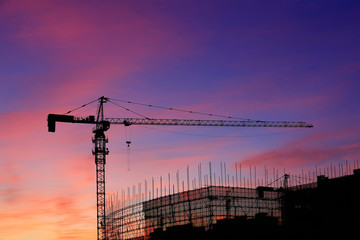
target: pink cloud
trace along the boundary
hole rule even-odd
[[[253,154],[247,157],[241,162],[246,165],[251,165],[281,167],[291,168],[313,166],[317,164],[329,164],[333,162],[343,161],[347,160],[354,161],[360,157],[360,145],[356,139],[360,132],[359,131],[356,124],[352,124],[339,127],[335,126],[331,129],[327,128],[330,123],[326,123],[324,127],[320,119],[318,125],[311,131],[307,134],[301,137],[295,138],[287,142],[282,146],[262,152],[263,153]],[[335,122],[337,119],[333,119]]]
[[[280,166],[286,167],[303,165],[316,162],[320,162],[329,159],[331,157],[340,153],[340,149],[297,149],[293,148],[291,149],[283,148],[285,149],[272,150],[268,152],[250,157],[246,159],[242,162],[246,165],[256,165],[263,166],[261,165]]]
[[[173,24],[180,25],[170,15],[160,14],[149,3],[149,8],[145,11],[138,9],[135,5],[118,2],[111,8],[98,4],[61,3],[40,1],[30,6],[24,1],[20,3],[8,3],[5,8],[9,16],[15,14],[25,21],[16,21],[19,32],[18,36],[22,36],[25,42],[33,44],[40,44],[44,42],[52,47],[61,49],[57,56],[72,62],[77,61],[78,68],[85,65],[79,60],[96,63],[102,62],[106,63],[121,59],[123,64],[136,60],[138,63],[149,57],[161,56],[165,57],[172,56],[175,52],[179,54],[180,45],[183,53],[187,49],[192,49],[191,43],[186,35],[180,32]]]
[[[58,195],[51,198],[50,196],[34,196],[29,194],[28,196],[22,199],[22,202],[17,202],[16,208],[11,205],[4,209],[0,214],[1,219],[5,219],[8,221],[2,221],[0,224],[3,239],[15,239],[19,238],[34,239],[64,239],[71,236],[71,239],[84,239],[85,235],[90,238],[95,238],[95,227],[91,226],[96,224],[95,211],[95,206],[90,207],[81,205],[82,198],[71,196],[64,196]]]
[[[30,135],[34,134],[36,130],[39,130],[34,126],[38,126],[39,120],[38,122],[39,116],[35,114],[37,113],[33,113],[29,111],[18,111],[14,112],[6,113],[0,115],[4,124],[1,124],[0,129],[1,134],[2,132],[2,141],[9,141],[25,137],[29,137]]]
[[[95,192],[87,188],[93,185],[93,161],[87,162],[87,153],[81,158],[76,158],[77,154],[73,154],[81,147],[81,134],[83,130],[59,125],[59,132],[54,136],[47,132],[46,114],[39,111],[15,111],[1,114],[2,122],[0,129],[2,136],[0,148],[3,158],[0,169],[0,206],[2,210],[0,218],[7,220],[0,223],[1,237],[5,239],[87,239],[95,237],[94,232],[96,224]],[[91,133],[84,137],[86,143],[90,142]],[[89,153],[92,149],[87,149]],[[80,220],[81,224],[76,224]],[[59,146],[68,146],[64,148]],[[67,189],[62,191],[59,189]]]
[[[251,156],[247,158],[240,163],[247,165],[264,166],[264,165],[276,167],[289,168],[296,168],[308,166],[313,166],[317,164],[323,164],[341,161],[349,160],[354,161],[360,157],[360,147],[359,143],[353,143],[336,147],[327,146],[329,147],[319,147],[308,145],[310,146],[302,146],[300,149],[290,145],[288,145],[282,148],[278,149],[271,150],[263,153]]]
[[[113,92],[123,92],[119,86],[127,81],[128,75],[140,70],[152,68],[152,63],[162,59],[173,59],[174,54],[179,59],[192,53],[195,49],[196,41],[180,31],[176,26],[181,24],[173,19],[171,15],[157,14],[156,10],[140,12],[136,6],[119,2],[113,4],[112,8],[104,7],[100,4],[88,4],[38,1],[37,3],[30,4],[25,1],[20,1],[15,3],[9,2],[4,5],[4,9],[12,27],[11,37],[20,45],[43,60],[46,67],[58,69],[55,71],[47,70],[43,72],[41,84],[30,85],[35,89],[25,94],[31,96],[25,104],[36,101],[44,105],[44,98],[49,102],[62,102],[63,106],[80,99],[89,99]],[[38,51],[46,45],[46,52]],[[40,80],[30,79],[35,83]]]

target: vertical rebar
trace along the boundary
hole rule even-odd
[[[240,175],[242,175],[241,170],[241,163],[240,166],[238,167],[240,167],[239,171],[240,183],[240,188],[241,186],[241,180],[242,176]]]
[[[162,194],[162,176],[160,176],[160,197],[164,196]]]
[[[147,182],[145,179],[145,201],[147,201],[148,200],[147,195]]]
[[[202,182],[202,167],[200,162],[200,186],[198,187],[202,188],[203,183]]]
[[[229,183],[227,181],[227,174],[226,167],[226,163],[224,163],[224,170],[225,182],[225,186],[228,186]]]
[[[152,176],[152,199],[154,199],[154,179]]]
[[[257,179],[256,172],[256,166],[254,166],[254,180],[255,180],[254,184],[254,188],[256,188],[256,186],[257,182],[256,184]]]
[[[209,170],[210,182],[210,186],[212,186],[212,173],[211,162],[209,162]]]
[[[179,171],[178,169],[176,174],[177,184],[177,192],[179,193],[180,192],[179,185]]]
[[[190,189],[189,176],[189,166],[187,166],[187,184],[188,192]]]
[[[171,188],[170,189],[171,183],[171,177],[169,172],[168,175],[168,192],[170,196],[171,192],[170,190]]]
[[[238,175],[237,162],[235,163],[236,177],[236,187],[238,187]]]
[[[221,183],[218,184],[221,184],[223,187],[223,167],[222,162],[220,162],[221,170]]]
[[[250,188],[252,188],[252,173],[251,164],[250,167]]]

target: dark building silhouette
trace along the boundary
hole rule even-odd
[[[317,182],[313,184],[301,186],[297,186],[289,189],[284,196],[283,203],[283,211],[284,227],[288,236],[294,239],[356,239],[358,236],[358,228],[360,224],[360,170],[353,170],[355,174],[331,179],[322,175],[317,177]]]

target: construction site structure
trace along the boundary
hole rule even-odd
[[[360,182],[360,171],[358,162],[352,166],[340,164],[338,167],[334,166],[307,173],[293,174],[286,173],[279,177],[274,175],[274,179],[267,179],[265,167],[264,181],[255,180],[252,185],[246,178],[242,184],[236,181],[238,177],[232,177],[233,181],[199,184],[190,189],[175,192],[175,184],[171,187],[171,182],[167,194],[159,194],[159,184],[155,191],[150,187],[149,193],[145,194],[147,190],[126,195],[114,196],[108,199],[107,230],[107,237],[112,240],[127,239],[258,239],[273,237],[279,239],[346,239],[357,232],[357,227],[360,222],[360,211],[358,186]],[[270,181],[265,185],[260,185],[267,182]]]
[[[267,121],[251,120],[249,119],[241,121],[237,120],[204,120],[182,119],[153,119],[143,116],[143,118],[104,118],[104,103],[111,102],[128,111],[132,112],[130,109],[123,107],[116,103],[111,99],[103,96],[98,99],[93,101],[76,109],[78,109],[96,101],[99,101],[96,118],[92,115],[85,117],[78,117],[67,115],[73,111],[66,112],[68,114],[48,114],[48,132],[55,132],[56,122],[62,122],[82,124],[91,124],[95,125],[93,130],[94,136],[93,140],[94,146],[93,153],[95,157],[96,171],[97,201],[97,240],[105,240],[107,235],[106,232],[107,228],[105,218],[106,214],[105,197],[105,173],[106,155],[108,155],[109,151],[106,145],[108,141],[105,134],[112,124],[119,124],[127,126],[134,125],[154,125],[177,126],[205,126],[228,127],[287,127],[310,128],[314,126],[305,122],[275,121]],[[170,110],[175,110],[172,108],[167,108]]]

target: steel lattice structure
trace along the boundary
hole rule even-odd
[[[279,191],[268,187],[260,187],[256,189],[234,187],[212,186],[202,188],[169,195],[153,199],[129,206],[127,206],[112,212],[107,215],[107,237],[112,240],[123,239],[151,239],[157,232],[161,232],[171,228],[184,226],[188,225],[194,228],[201,228],[205,230],[211,229],[216,223],[225,219],[244,218],[248,220],[254,219],[261,214],[265,215],[277,223],[281,216],[281,211],[279,197]]]
[[[122,124],[127,126],[134,125],[158,125],[181,126],[209,126],[213,127],[216,126],[225,127],[223,126],[232,127],[307,127],[309,128],[313,126],[305,122],[276,121],[266,121],[248,120],[244,121],[232,120],[211,120],[177,119],[161,119],[139,118],[106,118],[105,120],[113,124]]]

